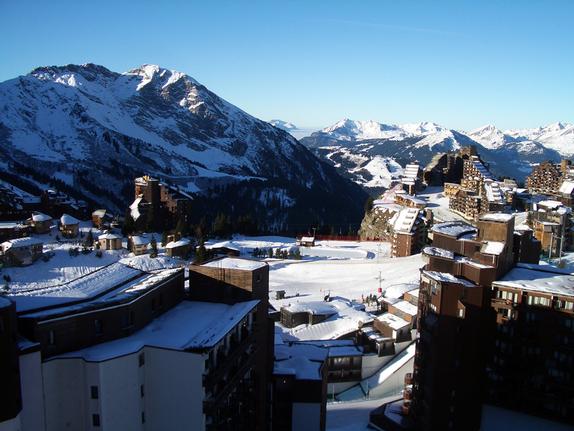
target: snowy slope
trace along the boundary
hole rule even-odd
[[[144,173],[160,177],[190,192],[200,192],[249,181],[252,188],[262,191],[269,183],[289,201],[295,201],[309,193],[341,198],[338,204],[351,206],[351,212],[358,218],[364,195],[360,189],[339,177],[333,169],[319,160],[288,133],[250,115],[219,97],[194,79],[180,72],[165,69],[155,65],[145,65],[121,74],[94,64],[39,67],[27,75],[0,83],[0,152],[5,159],[14,163],[23,171],[61,178],[93,200],[113,210],[123,212],[133,194],[132,179]],[[265,206],[258,193],[252,199]],[[308,201],[317,202],[314,195]]]

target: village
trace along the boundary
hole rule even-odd
[[[350,419],[355,429],[412,429],[414,422],[427,429],[462,429],[480,423],[498,422],[497,414],[563,430],[574,415],[572,384],[574,313],[574,246],[572,204],[574,197],[574,167],[565,159],[558,165],[548,162],[535,166],[522,188],[512,179],[496,179],[473,146],[437,156],[426,168],[415,162],[407,164],[400,179],[370,203],[356,236],[320,236],[311,227],[297,237],[232,235],[225,238],[193,234],[187,226],[194,197],[163,181],[147,175],[134,179],[134,201],[126,203],[126,216],[90,207],[57,190],[47,190],[37,197],[4,180],[0,184],[0,347],[5,365],[0,370],[13,416],[5,419],[25,429],[93,429],[109,423],[160,425],[162,421],[205,429],[231,429],[232,425],[259,429],[298,430],[348,429]],[[98,403],[105,397],[118,398],[119,387],[131,387],[129,395],[121,394],[121,410]],[[366,405],[362,416],[344,416],[345,407]],[[483,398],[469,388],[487,380],[488,393]],[[530,365],[517,362],[516,350],[525,351],[534,359]],[[57,376],[66,376],[75,384],[60,388]],[[169,393],[177,395],[170,404],[158,401]],[[456,402],[458,415],[452,418],[448,405]],[[557,331],[565,336],[550,339],[546,334]],[[70,410],[62,406],[74,402],[81,407]],[[14,377],[8,368],[15,366],[20,370]],[[539,324],[537,332],[531,330],[532,321]],[[425,401],[432,394],[433,408]],[[554,402],[540,403],[541,396]]]

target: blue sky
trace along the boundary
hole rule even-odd
[[[452,128],[469,129],[491,122],[501,128],[533,127],[557,121],[574,122],[574,1],[440,1],[410,0],[314,1],[146,1],[16,1],[0,0],[0,81],[22,75],[41,65],[94,62],[121,72],[148,62],[187,73],[227,100],[261,119],[281,118],[303,127],[324,127],[344,117],[393,123],[433,121]]]

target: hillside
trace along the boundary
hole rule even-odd
[[[47,181],[65,184],[89,200],[122,214],[133,199],[133,178],[142,174],[152,174],[196,196],[195,215],[208,217],[220,211],[237,215],[249,213],[270,230],[300,230],[320,221],[326,224],[359,224],[366,195],[359,187],[339,177],[333,168],[322,162],[286,132],[251,116],[223,99],[189,76],[153,65],[145,65],[124,73],[113,72],[97,64],[39,67],[27,75],[0,83],[0,154],[0,171],[16,173],[41,186],[48,186]]]

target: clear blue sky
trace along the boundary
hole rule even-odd
[[[262,119],[280,118],[304,127],[327,126],[342,118],[369,119],[391,123],[434,121],[452,128],[469,129],[491,122],[501,128],[533,127],[557,121],[574,123],[574,1],[529,0],[471,1],[380,0],[222,1],[213,0],[195,1],[16,1],[0,0],[0,81],[22,75],[41,65],[94,62],[121,72],[148,62],[187,73],[227,100]]]

